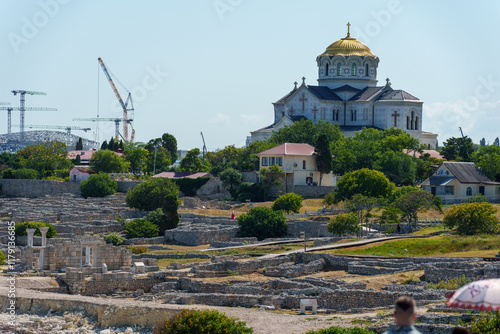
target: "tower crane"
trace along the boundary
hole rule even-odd
[[[76,126],[68,126],[48,125],[26,125],[25,127],[29,128],[44,129],[62,129],[66,130],[68,135],[71,135],[71,131],[74,130],[80,130],[86,132],[91,130],[91,128],[84,128]]]
[[[108,122],[115,122],[115,140],[118,140],[119,135],[122,139],[126,141],[126,139],[120,134],[119,129],[120,122],[128,123],[132,123],[132,119],[112,118],[105,118],[97,117],[95,118],[74,118],[73,121],[82,121],[99,122],[103,122],[101,121]],[[134,132],[133,131],[132,136],[133,137],[134,136]]]
[[[119,102],[123,110],[123,120],[122,118],[123,126],[123,134],[122,138],[126,141],[128,141],[128,124],[132,125],[133,117],[133,112],[131,117],[129,120],[128,111],[134,111],[131,93],[124,87],[127,90],[128,94],[126,102],[124,102],[117,89],[104,63],[100,57],[98,60],[115,94],[115,95]],[[132,128],[132,137],[134,137],[134,131]],[[128,107],[129,101],[131,106],[130,108]],[[118,137],[118,130],[116,132]]]
[[[205,162],[205,154],[207,153],[207,149],[205,143],[204,137],[202,132],[200,132],[201,134],[202,139],[203,143],[202,154],[203,158],[203,162]]]
[[[21,118],[23,119],[22,128],[20,124],[19,126],[21,128],[21,132],[24,133],[24,111],[57,111],[57,108],[49,108],[33,107],[29,107],[22,109],[19,107],[0,107],[0,110],[5,110],[8,112],[7,133],[10,134],[12,125],[11,120],[11,112],[14,110],[22,110],[23,114],[22,113]]]
[[[25,96],[26,94],[31,95],[48,95],[44,92],[29,91],[23,90],[12,90],[11,92],[15,95],[19,94],[20,96],[20,109],[19,107],[20,113],[20,126],[21,138],[24,138],[24,131],[25,115],[25,111],[27,110],[25,107]],[[58,109],[54,109],[52,110],[56,110]]]

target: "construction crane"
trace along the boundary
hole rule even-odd
[[[133,118],[133,112],[130,120],[128,116],[128,111],[134,111],[131,94],[123,85],[121,86],[127,90],[128,94],[126,102],[124,102],[119,93],[104,63],[101,58],[97,58],[117,98],[123,110],[123,136],[125,141],[128,141],[128,124],[132,124]],[[127,107],[130,101],[131,108]],[[131,135],[134,136],[134,133]]]
[[[29,128],[44,129],[62,129],[66,130],[68,135],[71,135],[71,131],[74,130],[80,130],[86,132],[91,130],[91,128],[84,128],[76,126],[68,126],[48,125],[26,125],[25,127]]]
[[[132,119],[111,118],[105,118],[97,117],[95,118],[74,118],[73,121],[82,121],[99,122],[103,122],[101,121],[108,122],[115,122],[115,140],[118,140],[119,136],[125,141],[127,140],[120,134],[119,129],[120,122],[131,123]],[[132,136],[134,136],[134,132],[133,131]]]
[[[29,91],[23,90],[12,90],[11,92],[15,95],[19,94],[20,96],[20,126],[21,138],[24,138],[24,131],[25,115],[25,111],[27,110],[25,107],[25,96],[26,94],[31,95],[48,95],[44,92]],[[58,109],[52,108],[53,111],[56,111]],[[49,111],[47,109],[47,107],[45,111]]]
[[[10,134],[12,125],[11,120],[11,112],[14,110],[22,110],[20,107],[0,107],[0,110],[7,110],[8,114],[7,131],[8,134]],[[31,107],[25,107],[23,110],[26,111],[57,111],[57,109],[55,108],[51,108]],[[21,127],[21,132],[25,133],[24,132],[24,123],[23,121],[23,126],[19,125],[20,129]],[[24,114],[20,117],[24,120]]]
[[[202,131],[201,133],[200,131],[203,142],[202,154],[203,158],[203,164],[205,161],[205,154],[207,153],[207,149],[205,143],[204,137]]]

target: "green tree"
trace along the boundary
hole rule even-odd
[[[170,157],[172,163],[175,163],[178,157],[177,150],[177,142],[176,138],[172,135],[168,133],[164,133],[161,139],[163,148],[167,150],[170,154],[169,153]]]
[[[482,138],[480,141],[480,147],[482,147],[486,146],[486,142],[485,138]]]
[[[453,137],[449,138],[444,144],[444,146],[441,151],[441,155],[447,160],[463,161],[468,162],[472,161],[472,155],[474,151],[472,139],[466,136],[458,138]]]
[[[92,174],[88,179],[81,181],[80,186],[81,196],[85,198],[92,197],[103,197],[114,194],[117,189],[117,182],[111,179],[108,174],[102,172],[97,174]]]
[[[161,221],[159,227],[160,227],[159,232],[162,236],[165,230],[175,228],[179,222],[179,218],[177,210],[179,205],[178,196],[178,188],[173,181],[165,178],[156,177],[142,183],[127,192],[126,199],[127,206],[141,210],[151,211],[159,208],[163,210],[164,217]]]
[[[475,163],[487,177],[494,181],[499,182],[500,180],[500,146],[495,145],[481,147],[474,155],[473,159]]]
[[[139,147],[127,147],[124,151],[124,156],[126,160],[130,165],[130,171],[135,174],[138,174],[142,172],[146,165],[147,158],[149,153],[146,149]]]
[[[74,160],[73,163],[76,165],[80,165],[81,163],[81,156],[78,154]]]
[[[237,159],[238,165],[240,171],[255,171],[259,170],[259,157],[257,154],[278,145],[277,143],[264,141],[257,141],[251,143],[247,146],[241,149],[238,153]]]
[[[401,218],[409,223],[414,222],[416,225],[418,218],[418,212],[424,212],[433,207],[441,211],[440,200],[435,200],[440,198],[439,197],[435,197],[427,191],[421,190],[415,190],[417,191],[412,191],[397,198],[393,204],[395,208],[399,209],[403,213]]]
[[[304,119],[294,123],[293,125],[283,127],[277,132],[273,133],[269,141],[277,144],[290,143],[306,143],[312,146],[316,145],[319,136],[324,134],[327,138],[327,142],[331,142],[343,140],[343,136],[339,126],[325,121],[320,121],[316,124],[310,120]]]
[[[231,168],[226,168],[219,176],[220,178],[223,183],[223,186],[229,189],[232,195],[234,191],[241,183],[242,181],[242,174],[235,169]]]
[[[218,150],[214,152],[208,152],[205,156],[206,163],[211,166],[210,173],[215,176],[219,176],[220,173],[229,168],[239,169],[238,162],[239,156],[239,152],[243,150],[241,148],[237,148],[233,145],[229,145],[231,146],[227,146],[222,150]]]
[[[397,151],[387,151],[378,154],[377,159],[374,163],[374,169],[384,173],[390,181],[398,185],[412,185],[415,181],[417,166],[416,159],[403,152]]]
[[[347,173],[337,182],[337,186],[334,191],[335,201],[337,203],[344,200],[349,200],[356,194],[361,194],[368,197],[381,198],[386,198],[390,196],[393,190],[394,186],[382,172],[366,169],[361,169],[356,171]]]
[[[105,150],[108,149],[108,144],[106,140],[104,140],[101,146],[101,150]]]
[[[456,228],[457,233],[461,235],[490,234],[494,234],[498,232],[499,226],[499,221],[495,214],[498,210],[489,203],[484,202],[476,203],[467,203],[459,205],[455,205],[448,211],[443,220],[443,224],[450,229]]]
[[[496,137],[493,143],[493,145],[499,146],[500,145],[500,141],[499,137]]]
[[[335,235],[354,234],[358,232],[361,228],[358,221],[358,218],[355,213],[344,213],[338,215],[331,218],[327,226],[327,231]]]
[[[148,238],[157,237],[159,233],[159,226],[151,222],[144,219],[135,219],[126,223],[124,227],[128,238]]]
[[[303,205],[302,206],[303,197],[294,193],[288,193],[281,196],[275,200],[273,204],[271,209],[275,211],[279,211],[280,210],[286,213],[299,213],[300,209]]]
[[[0,170],[2,171],[6,169],[11,168],[16,169],[20,167],[20,156],[14,153],[4,152],[0,154]]]
[[[371,216],[370,212],[378,203],[379,199],[362,195],[363,194],[355,194],[350,200],[345,201],[345,205],[348,210],[356,215],[359,225],[367,224]]]
[[[189,150],[186,155],[180,162],[180,170],[183,172],[201,172],[208,171],[208,166],[204,164],[202,160],[199,156],[200,155],[200,151],[198,148],[194,148],[196,149]]]
[[[237,220],[240,228],[239,235],[242,237],[257,237],[258,240],[262,240],[266,238],[272,238],[283,237],[287,231],[287,226],[286,219],[283,215],[282,211],[274,211],[265,207],[254,207],[246,214],[242,214]]]
[[[330,145],[327,135],[323,134],[318,137],[315,147],[316,160],[316,164],[317,168],[320,173],[320,180],[319,185],[321,186],[323,175],[332,172],[332,154],[330,149]]]
[[[111,244],[115,246],[119,246],[123,244],[124,242],[124,238],[120,235],[115,232],[113,232],[103,237],[104,241],[108,244]]]
[[[19,168],[21,169],[14,170],[13,173],[15,179],[37,179],[40,177],[39,172],[33,169],[25,168]]]
[[[180,313],[173,317],[167,318],[166,320],[155,327],[153,334],[190,334],[195,333],[218,334],[222,333],[233,334],[249,334],[254,333],[252,329],[247,327],[245,322],[238,321],[234,318],[228,318],[225,314],[215,310],[191,310],[184,309]]]
[[[388,224],[393,225],[399,224],[401,222],[399,217],[402,213],[401,211],[393,206],[389,206],[385,207],[381,213],[381,214],[378,219],[378,222],[382,225]]]
[[[157,147],[156,152],[154,150],[149,152],[147,156],[146,163],[144,170],[149,173],[157,174],[169,170],[169,167],[172,163],[170,156],[168,151],[162,147]]]
[[[259,172],[260,177],[259,186],[262,190],[263,195],[265,200],[268,198],[273,188],[278,188],[282,186],[282,180],[285,174],[277,165],[269,166],[269,169],[263,167]]]
[[[112,173],[120,173],[127,172],[129,165],[125,160],[114,152],[108,149],[98,151],[93,154],[90,160],[90,166],[93,170],[97,172]]]
[[[50,171],[66,169],[70,169],[73,165],[71,160],[67,159],[67,148],[64,143],[53,141],[51,141],[36,145],[26,146],[24,149],[17,152],[20,158],[20,167],[21,167],[37,170],[41,175],[45,175],[46,171]]]
[[[47,223],[39,221],[32,221],[30,222],[24,222],[16,223],[15,226],[15,235],[18,236],[26,236],[27,234],[27,229],[35,229],[35,233],[33,234],[36,236],[41,236],[40,227],[48,227],[49,229],[47,233],[47,238],[51,238],[55,236],[57,232],[52,224]]]
[[[80,137],[77,142],[75,148],[75,150],[83,150],[83,142],[81,137]]]

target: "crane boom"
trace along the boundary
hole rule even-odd
[[[131,104],[132,104],[132,101],[130,92],[129,92],[126,103],[124,102],[115,85],[104,63],[101,58],[97,58],[112,88],[123,110],[123,129],[124,137],[127,142],[128,138],[128,123],[130,123],[129,119],[128,118],[128,103],[130,100]],[[129,110],[133,110],[133,105],[132,105],[132,109]]]
[[[124,136],[123,137],[119,131],[119,126],[120,122],[124,122],[126,124],[130,123],[134,120],[130,119],[114,118],[105,118],[98,117],[94,118],[73,118],[73,121],[84,121],[99,122],[106,121],[115,122],[115,137],[117,141],[120,135],[124,141],[128,141],[127,140]]]

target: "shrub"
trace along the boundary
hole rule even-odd
[[[464,274],[460,277],[453,278],[445,281],[441,281],[437,283],[429,283],[426,288],[427,289],[440,289],[455,290],[471,282],[472,282],[472,280],[468,278],[466,278]]]
[[[124,238],[120,235],[114,232],[107,235],[103,238],[105,242],[109,244],[113,244],[115,246],[119,246],[123,244],[124,240]]]
[[[335,235],[339,235],[351,233],[357,233],[361,228],[358,222],[358,216],[354,213],[344,213],[331,218],[329,223],[327,226],[327,231]]]
[[[13,172],[15,180],[16,179],[37,179],[39,178],[39,174],[37,170],[26,168],[20,168],[22,169],[18,169]]]
[[[356,194],[361,194],[368,197],[380,198],[378,197],[387,198],[392,194],[394,186],[382,172],[381,172],[364,168],[356,171],[347,173],[337,182],[337,186],[333,192],[335,197],[335,203],[345,200],[349,200]]]
[[[104,173],[100,173],[91,175],[87,180],[83,180],[80,185],[81,196],[85,198],[92,197],[103,197],[114,194],[117,189],[117,182],[111,179],[108,174]]]
[[[238,224],[240,227],[239,235],[242,237],[257,237],[258,240],[262,240],[266,238],[281,237],[285,235],[287,231],[287,226],[286,219],[283,215],[282,211],[274,211],[265,207],[256,207],[249,210],[249,212],[238,217]]]
[[[126,248],[130,250],[133,254],[138,255],[145,253],[147,253],[149,250],[149,248],[145,246],[139,246],[133,245],[135,246],[127,246]]]
[[[3,252],[1,250],[0,253],[0,265],[4,265],[5,263],[5,256]]]
[[[14,173],[14,169],[10,168],[8,168],[2,172],[2,178],[5,179],[15,179]]]
[[[443,224],[450,229],[456,228],[458,234],[463,235],[488,234],[493,234],[497,232],[499,227],[499,219],[493,215],[499,210],[490,204],[485,202],[478,203],[467,203],[459,205],[454,205],[445,216],[443,220]]]
[[[163,235],[165,230],[175,228],[179,221],[179,217],[177,211],[179,203],[178,198],[178,189],[175,183],[170,180],[165,178],[157,177],[158,178],[153,178],[140,184],[131,190],[128,191],[126,198],[126,203],[131,207],[140,210],[152,211],[160,208],[165,216],[159,225],[159,233]]]
[[[264,196],[264,192],[262,188],[257,184],[256,183],[242,182],[237,190],[235,194],[237,201],[244,202],[248,200],[252,201],[253,202],[260,202],[265,200]]]
[[[277,211],[281,210],[287,213],[294,212],[294,213],[298,213],[300,209],[303,205],[302,206],[303,197],[294,193],[288,193],[281,196],[277,199],[274,202],[272,206],[272,210]]]
[[[336,327],[334,326],[326,329],[322,329],[314,331],[314,330],[306,332],[306,334],[375,334],[375,332],[370,331],[366,329],[357,327],[351,328],[346,328]]]
[[[149,238],[158,236],[159,227],[153,223],[147,220],[143,219],[135,219],[125,224],[125,229],[127,234],[127,238]]]
[[[471,331],[471,334],[495,334],[500,333],[500,311],[494,312],[496,313],[491,312],[485,313],[487,314],[482,314],[478,316],[474,314],[473,316],[473,320],[469,326],[469,330]]]
[[[16,223],[15,226],[15,235],[18,236],[26,236],[27,234],[27,229],[32,229],[32,228],[36,229],[35,233],[34,235],[38,236],[42,236],[41,235],[39,228],[42,227],[49,227],[49,229],[47,233],[47,238],[51,238],[55,236],[57,232],[56,231],[53,225],[43,222],[39,221],[36,221],[32,222],[28,222]]]
[[[248,334],[253,333],[253,329],[246,327],[246,322],[238,321],[234,318],[230,318],[223,313],[216,310],[189,310],[183,309],[181,313],[172,318],[166,320],[155,327],[153,334],[187,334],[196,333],[217,334],[221,333],[236,334]]]
[[[174,180],[175,184],[179,187],[179,190],[187,196],[195,196],[198,189],[200,188],[206,183],[210,180],[210,177],[200,177],[195,179],[187,178],[182,178],[176,179]]]
[[[489,202],[488,198],[483,195],[479,193],[474,196],[466,198],[466,203],[476,203]]]
[[[166,215],[163,213],[162,209],[159,208],[148,213],[148,214],[145,218],[146,220],[151,222],[155,224],[160,227],[163,226],[167,229],[175,228],[177,226],[170,225],[170,221],[168,220]]]

